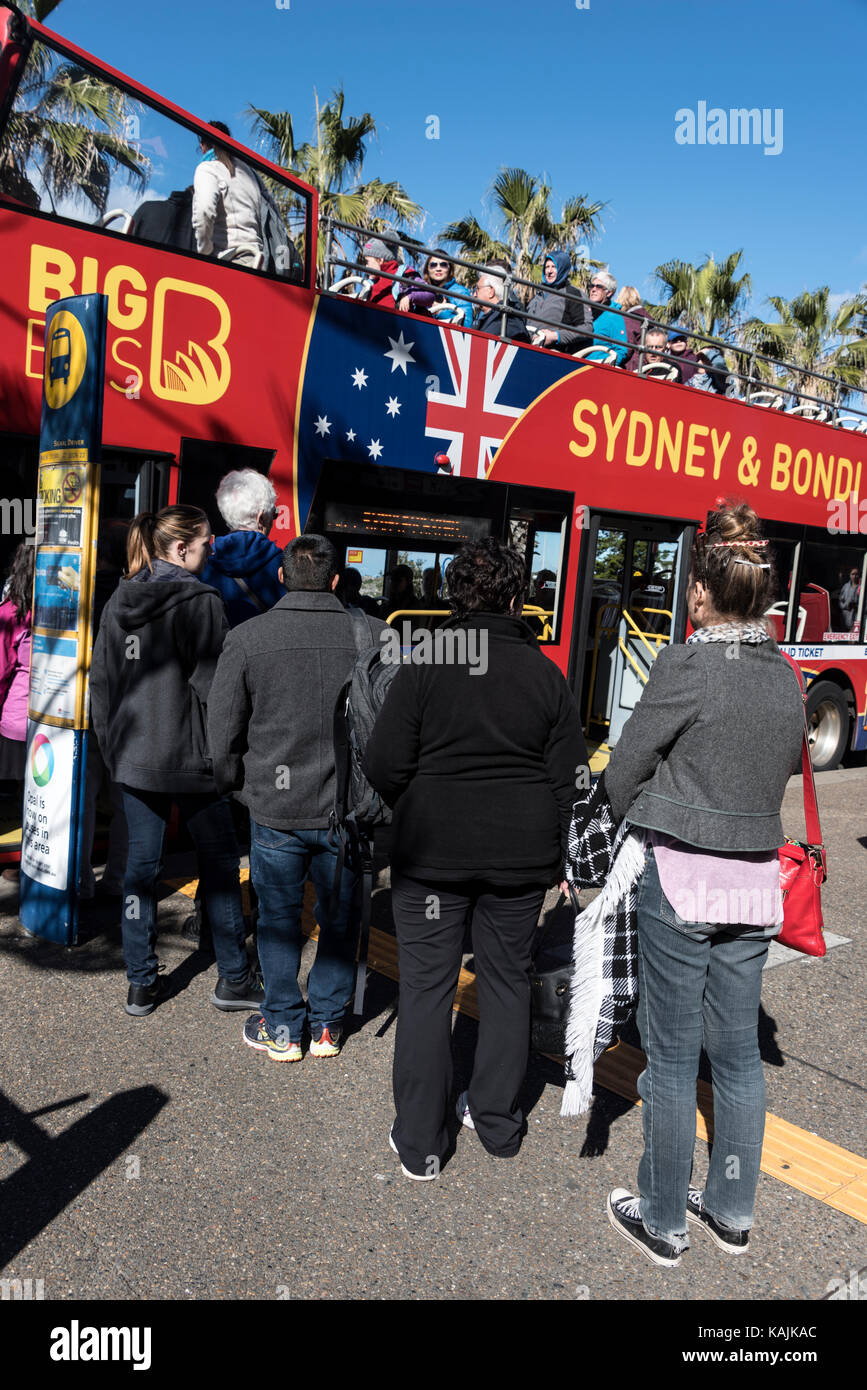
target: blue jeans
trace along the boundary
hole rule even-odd
[[[714,1140],[704,1195],[705,1209],[722,1225],[739,1231],[751,1228],[765,1122],[765,1085],[757,1033],[763,967],[767,956],[769,936],[765,929],[688,923],[679,918],[663,893],[652,849],[648,849],[638,902],[639,1028],[648,1063],[637,1082],[643,1102],[644,1152],[637,1175],[645,1228],[681,1248],[686,1247],[686,1201],[696,1136],[696,1082],[702,1043],[711,1062],[714,1106]]]
[[[251,818],[250,875],[258,898],[258,951],[266,991],[262,1012],[272,1036],[278,1027],[288,1028],[290,1041],[300,1042],[308,1009],[311,1027],[340,1022],[352,993],[359,916],[356,901],[357,875],[344,868],[336,913],[332,918],[329,908],[338,854],[324,829],[280,831],[259,824]],[[315,911],[319,929],[316,957],[308,978],[308,1001],[306,1005],[297,982],[304,939],[301,924],[304,889],[309,874],[317,895]]]
[[[156,979],[158,963],[156,953],[156,890],[161,869],[165,832],[173,804],[177,805],[181,819],[186,824],[196,848],[202,894],[212,928],[214,948],[220,976],[235,981],[246,979],[249,970],[239,877],[239,853],[229,801],[214,794],[157,793],[121,786],[129,839],[127,863],[124,877],[122,928],[123,950],[130,984],[147,987]]]

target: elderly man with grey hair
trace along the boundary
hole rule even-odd
[[[599,344],[599,349],[586,355],[592,360],[607,361],[610,351],[614,352],[614,364],[620,367],[624,364],[630,351],[625,318],[621,313],[611,312],[621,308],[614,298],[617,288],[617,281],[607,270],[597,270],[592,274],[589,292],[589,298],[594,321],[594,338]]]
[[[250,618],[271,608],[285,593],[278,577],[282,561],[282,550],[268,537],[277,513],[275,489],[267,477],[253,468],[231,471],[221,480],[216,495],[217,505],[230,533],[215,538],[212,555],[201,577],[202,582],[216,588],[223,599],[230,627],[234,627]]]
[[[505,327],[504,331],[502,305],[506,284],[502,269],[485,265],[480,272],[474,292],[476,298],[483,302],[476,307],[476,315],[473,326],[480,330],[518,342],[529,342],[529,335],[525,323],[514,311],[511,304],[507,305]]]

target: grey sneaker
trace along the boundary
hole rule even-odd
[[[719,1248],[731,1254],[740,1255],[746,1253],[749,1248],[749,1230],[737,1230],[724,1227],[704,1210],[703,1191],[690,1187],[688,1191],[686,1215],[688,1221],[705,1228]]]
[[[665,1267],[678,1267],[681,1263],[681,1253],[676,1246],[664,1239],[648,1232],[640,1215],[640,1198],[618,1187],[609,1193],[607,1201],[607,1214],[611,1225],[654,1264]]]
[[[245,979],[234,983],[220,976],[211,1000],[212,1004],[221,1011],[241,1011],[261,1008],[265,995],[262,979],[255,971],[251,970]]]

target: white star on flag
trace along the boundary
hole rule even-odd
[[[368,377],[366,372],[362,369],[358,368],[352,372],[353,385],[357,387],[360,390],[366,386]]]
[[[321,415],[317,417],[316,426],[316,433],[323,437],[330,433],[331,423],[326,416]]]
[[[368,451],[370,455],[374,460],[379,458],[383,451],[380,441],[378,440],[372,440],[368,447]]]
[[[349,442],[353,442],[355,440],[356,436],[355,432],[351,429],[346,432],[346,437]]]
[[[397,398],[391,396],[386,403],[386,409],[389,416],[394,417],[400,412],[401,404]]]
[[[391,372],[400,367],[405,376],[407,363],[414,363],[415,359],[411,355],[411,349],[414,345],[413,341],[406,343],[401,329],[398,340],[394,340],[389,335],[388,340],[391,345],[391,351],[384,352],[384,356],[392,359]]]

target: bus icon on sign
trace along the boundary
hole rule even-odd
[[[64,384],[68,383],[70,374],[71,342],[70,333],[68,329],[60,327],[56,329],[52,336],[50,359],[50,381],[54,382],[62,379]]]

